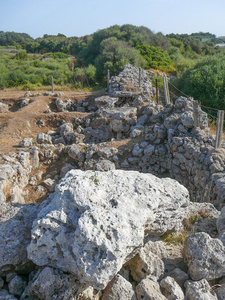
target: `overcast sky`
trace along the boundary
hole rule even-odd
[[[41,37],[45,34],[56,34],[61,33],[67,36],[81,36],[89,34],[101,29],[114,25],[132,24],[138,26],[144,25],[156,33],[160,31],[164,34],[173,33],[190,33],[203,31],[212,33],[218,36],[225,35],[225,0],[131,0],[127,1],[123,0],[0,0],[0,31],[11,31],[27,33],[34,38]]]

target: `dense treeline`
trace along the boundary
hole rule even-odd
[[[200,60],[194,67],[187,70],[178,77],[175,82],[177,87],[182,90],[185,94],[189,95],[202,102],[204,106],[225,110],[225,58],[224,54],[218,54],[214,56],[208,56]]]
[[[179,89],[201,101],[212,106],[223,107],[224,79],[224,48],[213,46],[221,41],[213,34],[200,32],[189,35],[185,34],[170,34],[165,36],[161,33],[155,33],[143,26],[126,25],[120,26],[116,25],[82,37],[67,37],[63,34],[53,35],[45,35],[41,38],[34,39],[25,33],[6,32],[0,31],[0,48],[13,48],[26,50],[14,54],[0,51],[0,88],[15,86],[22,86],[26,88],[33,88],[44,85],[49,85],[51,76],[54,76],[55,83],[61,85],[69,84],[76,88],[98,84],[105,84],[107,69],[109,69],[112,75],[118,74],[128,62],[146,69],[151,68],[176,74],[175,83]]]
[[[14,45],[18,49],[19,35],[21,39],[20,47],[28,53],[28,58],[11,56],[6,59],[6,55],[1,54],[2,57],[0,66],[1,88],[12,86],[25,85],[48,84],[50,73],[46,69],[47,63],[42,61],[44,57],[50,53],[60,53],[71,57],[48,57],[54,62],[56,77],[56,81],[60,84],[57,74],[61,72],[61,84],[69,83],[79,87],[96,83],[102,84],[106,79],[107,69],[109,69],[112,75],[117,74],[128,63],[145,68],[156,67],[162,70],[167,71],[174,70],[174,64],[166,51],[169,46],[168,39],[160,33],[155,34],[149,29],[143,26],[139,27],[131,25],[127,25],[119,26],[115,25],[86,36],[80,37],[73,37],[67,38],[64,34],[59,34],[55,36],[46,34],[41,38],[33,39],[23,34],[12,33],[11,37],[15,36],[15,41],[10,42],[6,42],[6,37],[10,37],[10,33],[3,33],[0,37],[0,45],[8,47]],[[14,83],[10,79],[12,76],[12,72],[22,75],[24,80],[16,78]],[[36,54],[36,58],[30,56],[31,53]],[[29,68],[27,65],[29,59]],[[60,64],[64,64],[63,68]]]
[[[12,46],[16,48],[25,48],[27,44],[32,43],[33,43],[33,38],[28,35],[29,34],[24,33],[6,32],[0,31],[0,46]]]

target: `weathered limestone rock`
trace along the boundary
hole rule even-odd
[[[24,138],[21,142],[20,140],[19,146],[22,147],[31,147],[33,143],[33,139],[31,138]]]
[[[1,102],[0,103],[0,113],[5,113],[9,112],[8,108],[9,110],[9,106],[8,105]]]
[[[184,300],[184,294],[181,288],[175,280],[175,279],[169,276],[168,276],[164,278],[163,278],[160,283],[161,289],[162,287],[162,292],[167,299],[170,300]]]
[[[100,161],[94,165],[94,169],[97,171],[104,171],[115,170],[116,168],[114,163],[108,160],[102,160]]]
[[[150,156],[153,154],[154,154],[155,148],[155,146],[150,144],[150,145],[147,146],[144,150],[144,154]]]
[[[168,245],[159,238],[161,240],[152,241],[148,241],[146,245],[149,251],[153,253],[157,256],[163,261],[165,269],[165,275],[169,275],[170,277],[169,273],[175,270],[176,268],[185,269],[187,268],[183,261],[183,257],[182,252],[183,248],[182,244],[174,245]]]
[[[125,120],[119,119],[114,119],[110,120],[110,121],[109,125],[112,131],[119,133],[119,132],[121,133],[122,132],[127,133],[129,131],[130,127],[127,123],[123,121]]]
[[[223,207],[221,211],[221,214],[217,220],[217,228],[219,233],[219,237],[218,237],[223,243],[225,247],[225,207]]]
[[[48,192],[47,188],[43,187],[45,186],[38,185],[36,188],[36,197],[39,198],[46,196],[47,192]]]
[[[37,147],[32,147],[30,150],[30,160],[32,168],[38,168],[39,164],[39,151]]]
[[[137,114],[137,108],[131,107],[121,107],[111,108],[101,107],[103,108],[99,108],[97,112],[99,116],[102,116],[107,118],[118,119],[128,119],[136,116]]]
[[[67,148],[68,150],[68,155],[73,159],[76,161],[80,161],[80,162],[84,161],[85,158],[84,153],[81,146],[76,144],[74,144],[72,145]]]
[[[61,144],[65,145],[66,143],[64,138],[62,137],[58,137],[54,138],[53,142],[55,145],[60,144]]]
[[[24,195],[22,190],[18,185],[14,185],[11,190],[11,204],[25,204],[25,200]]]
[[[162,260],[156,255],[154,254],[149,250],[148,243],[140,250],[140,251],[135,257],[128,262],[128,266],[131,271],[131,274],[135,281],[139,282],[142,279],[148,275],[151,275],[157,278],[157,280],[161,278],[163,278],[162,277],[164,273],[164,264]]]
[[[20,101],[20,106],[21,108],[26,106],[30,103],[30,99],[29,98],[25,98]]]
[[[112,148],[105,147],[100,149],[97,152],[97,154],[101,157],[108,158],[118,153],[118,149],[111,147]]]
[[[59,132],[61,137],[64,137],[68,134],[73,132],[73,124],[71,123],[66,123],[62,124],[59,128]]]
[[[29,271],[29,268],[33,265],[27,257],[27,253],[26,248],[29,243],[31,238],[30,234],[33,221],[36,218],[38,210],[38,206],[34,204],[28,205],[12,206],[8,204],[3,207],[1,207],[2,213],[0,216],[0,276],[4,276],[9,273],[15,270],[16,271],[24,270]]]
[[[218,300],[224,300],[225,298],[225,284],[222,285],[216,289],[215,288],[215,292],[217,296]]]
[[[70,99],[67,99],[65,102],[58,98],[55,100],[55,104],[56,106],[58,111],[61,112],[62,112],[70,110],[71,106],[72,103]]]
[[[9,294],[8,290],[2,289],[0,291],[0,300],[17,300],[19,299],[13,296],[14,295]]]
[[[39,133],[37,136],[37,143],[42,144],[51,144],[52,142],[52,137],[50,135],[43,133]]]
[[[132,138],[139,136],[143,133],[144,129],[144,126],[140,125],[135,125],[137,126],[132,126],[131,129],[130,137],[134,137]]]
[[[85,137],[85,141],[88,142],[94,140],[92,139],[99,141],[107,141],[111,139],[112,137],[112,131],[108,125],[100,125],[98,128],[94,129],[91,127],[89,127],[85,128],[84,133]]]
[[[58,185],[50,203],[43,209],[34,223],[32,233],[32,241],[28,248],[28,255],[36,264],[41,266],[45,265],[57,267],[65,271],[78,275],[81,282],[86,282],[96,288],[102,290],[121,268],[123,264],[136,254],[138,249],[143,243],[146,223],[155,228],[154,232],[159,233],[180,227],[189,203],[187,190],[175,181],[170,179],[159,179],[152,175],[135,172],[128,172],[119,170],[106,172],[94,172],[90,171],[72,170],[66,174],[65,178]]]
[[[97,145],[93,144],[91,144],[87,146],[86,151],[86,159],[91,159],[94,154],[97,153],[98,149]]]
[[[17,156],[18,161],[19,161],[22,166],[23,167],[27,169],[30,165],[30,159],[29,161],[30,155],[30,154],[31,153],[22,151],[18,153]]]
[[[26,286],[26,283],[20,276],[16,275],[9,283],[8,288],[9,286],[9,292],[14,295],[17,296],[21,296]]]
[[[136,144],[133,149],[132,154],[135,156],[141,157],[143,153],[143,149],[139,147],[139,144]]]
[[[0,280],[0,288],[1,290],[4,285],[4,281],[1,277]]]
[[[61,270],[55,269],[49,267],[45,267],[44,269],[37,271],[33,278],[29,283],[22,295],[20,299],[22,300],[31,299],[38,299],[42,300],[51,299],[63,300],[68,299],[74,299],[75,294],[78,290],[78,283],[76,283],[76,278],[73,276],[64,274]]]
[[[186,293],[185,295],[187,298],[187,300],[210,300],[216,300],[218,299],[216,295],[211,293],[211,288],[209,284],[206,279],[203,279],[199,281],[186,281],[185,285],[186,289]]]
[[[153,96],[154,92],[153,91],[152,84],[150,79],[151,75],[151,73],[141,69],[141,86],[139,86],[139,68],[133,66],[129,64],[127,64],[123,70],[118,76],[114,76],[111,78],[111,82],[109,88],[109,95],[115,97],[127,97],[135,99],[133,101],[134,105],[138,103],[139,105],[140,101],[138,97],[141,91],[145,96],[149,98]]]
[[[122,300],[120,299],[127,300],[136,300],[135,292],[134,291],[132,287],[132,284],[121,276],[120,275],[116,275],[114,279],[110,282],[106,288],[103,293],[102,300]]]
[[[210,236],[214,238],[218,236],[217,227],[217,222],[219,215],[220,217],[220,212],[210,203],[200,203],[194,202],[189,206],[186,225],[191,232],[205,232],[209,234]]]
[[[213,181],[215,185],[213,189],[213,194],[217,195],[216,196],[215,200],[214,198],[213,201],[214,205],[219,206],[221,209],[224,205],[225,207],[224,193],[225,195],[225,172],[223,172],[219,173],[213,174]]]
[[[151,278],[148,278],[148,277],[144,279],[137,285],[136,289],[137,299],[140,300],[166,300],[167,298],[166,299],[162,293],[161,293],[159,284],[158,283],[151,280]]]
[[[225,248],[223,244],[219,239],[215,239],[211,238],[208,234],[204,233],[196,233],[189,236],[185,242],[184,251],[184,257],[188,266],[189,270],[190,277],[194,280],[199,280],[204,278],[209,280],[219,278],[225,275]]]
[[[49,192],[53,192],[55,189],[55,183],[56,185],[55,180],[51,179],[52,178],[47,178],[47,179],[43,181],[43,183],[48,190]]]
[[[106,104],[112,107],[114,106],[114,103],[118,101],[118,98],[106,96],[102,96],[95,99],[95,105],[99,108],[105,106]]]
[[[14,169],[10,164],[2,164],[4,165],[0,165],[0,180],[3,181],[7,180],[13,177],[16,173],[15,167]]]
[[[170,271],[169,276],[174,278],[175,280],[180,286],[182,289],[184,286],[184,284],[189,278],[188,274],[181,270],[182,269],[177,268],[175,269],[171,272]]]
[[[68,172],[73,169],[74,169],[76,168],[72,165],[68,163],[66,163],[62,168],[60,174],[60,176],[61,178],[65,176],[67,172]]]
[[[6,276],[6,282],[9,283],[16,275],[17,277],[17,273],[15,272],[11,272],[13,273],[8,273]]]
[[[81,286],[76,295],[76,300],[98,300],[102,299],[101,296],[102,296],[102,292],[100,291],[97,292],[97,291],[92,288],[94,287],[88,286],[89,287],[85,286],[83,287]]]

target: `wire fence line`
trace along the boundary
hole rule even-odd
[[[220,110],[215,108],[206,106],[202,104],[198,101],[199,106],[205,110],[207,110],[207,113],[209,117],[215,120],[217,119],[217,116],[213,115],[213,112],[219,112]],[[168,84],[178,92],[182,95],[186,97],[187,98],[191,98],[181,90],[176,87],[172,82],[168,80]],[[169,90],[169,87],[167,91],[167,92],[170,96],[173,102],[179,97],[179,96],[174,93],[173,92]],[[165,96],[165,90],[160,88],[156,87],[157,89],[161,94]],[[152,77],[151,79],[148,73],[147,75],[148,79],[152,81]],[[108,72],[107,76],[109,79],[110,72]],[[111,77],[115,76],[118,76],[113,74]],[[139,81],[141,80],[141,77],[139,76]],[[140,82],[139,83],[139,89],[140,87]],[[140,75],[140,71],[139,69],[139,74]],[[111,78],[110,79],[110,84],[111,82]],[[159,75],[160,77],[163,75]]]
[[[216,119],[216,134],[215,147],[216,149],[220,147],[221,145],[223,135],[224,121],[224,112],[225,111],[203,105],[197,100],[195,100],[191,97],[187,95],[168,80],[166,75],[164,74],[163,76],[161,75],[163,78],[163,90],[159,88],[158,89],[157,77],[156,80],[156,99],[157,103],[159,102],[159,98],[158,91],[160,91],[164,96],[164,100],[165,104],[170,104],[172,99],[173,103],[179,96],[169,90],[169,85],[175,89],[179,94],[183,95],[187,98],[192,98],[193,102],[193,109],[194,127],[196,128],[200,127],[200,119],[199,110],[198,108],[200,107],[207,111],[207,113],[208,117],[215,121]],[[109,91],[109,86],[111,82],[110,73],[108,69],[107,80],[107,87]],[[141,89],[141,70],[139,67],[139,72],[138,85],[140,91]],[[147,73],[147,77],[152,81],[152,78],[150,78]],[[217,112],[217,117],[212,113]]]
[[[216,120],[218,118],[214,116],[209,113],[206,114],[208,115],[212,118]]]
[[[186,97],[188,98],[190,96],[188,96],[180,90],[174,85],[169,81],[168,82],[169,84],[182,94]]]
[[[194,127],[196,128],[200,127],[200,117],[198,107],[200,107],[204,110],[206,110],[207,115],[210,120],[211,118],[211,127],[215,127],[215,119],[216,121],[216,132],[215,145],[214,145],[216,149],[220,148],[222,143],[224,126],[224,110],[220,110],[212,107],[208,107],[204,105],[202,105],[199,101],[192,98],[193,102],[193,109]],[[188,96],[169,81],[167,81],[167,78],[165,74],[163,77],[164,91],[164,95],[166,105],[167,103],[167,96],[168,94],[172,95],[172,97],[176,96],[175,94],[169,91],[168,83],[182,95],[183,95],[188,98],[191,98]],[[213,115],[217,112],[217,116]]]

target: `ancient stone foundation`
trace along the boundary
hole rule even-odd
[[[198,108],[200,124],[196,129],[193,117],[193,99],[180,97],[168,105],[154,103],[155,90],[152,84],[153,73],[141,70],[141,81],[139,85],[139,69],[128,64],[118,76],[112,77],[108,91],[93,101],[60,100],[61,94],[53,95],[51,106],[58,111],[53,113],[49,106],[45,112],[49,122],[57,122],[56,130],[45,130],[45,123],[42,119],[37,122],[42,131],[35,139],[27,138],[21,140],[17,153],[1,156],[0,180],[0,299],[41,299],[115,300],[156,299],[224,299],[225,289],[225,163],[225,148],[215,149],[215,138],[208,127],[207,114]],[[78,111],[81,115],[68,122],[57,117],[57,113],[68,113]],[[32,188],[34,199],[28,199]],[[20,107],[30,105],[28,101]],[[44,166],[48,173],[43,175]]]

